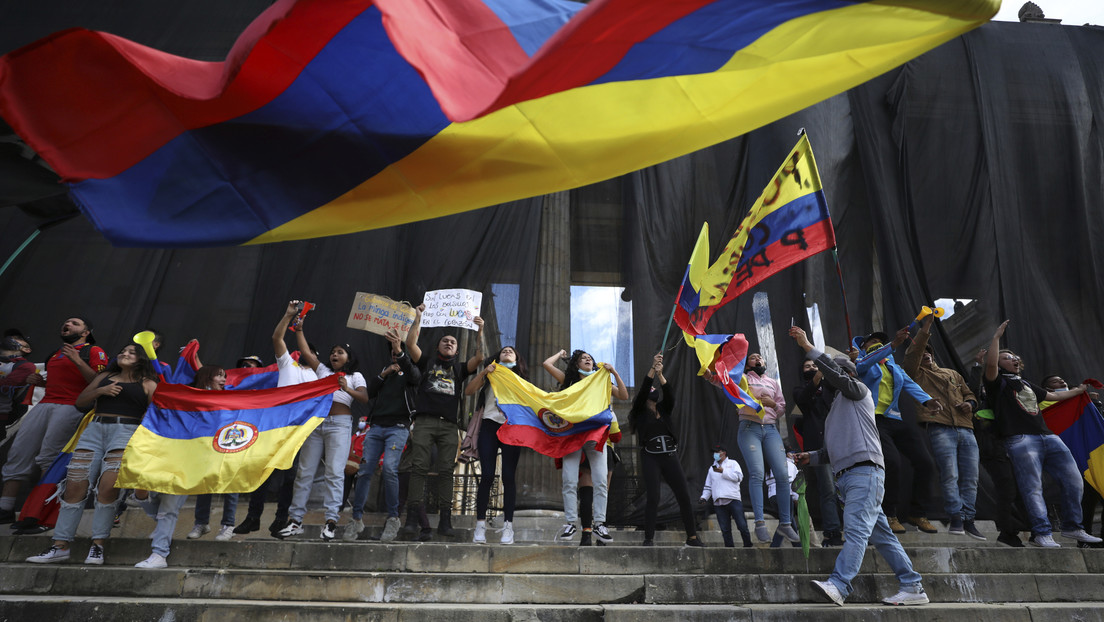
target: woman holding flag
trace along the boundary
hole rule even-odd
[[[205,390],[225,390],[227,375],[223,368],[215,365],[204,365],[197,370],[195,378],[191,386]],[[209,524],[211,504],[214,495],[210,494],[197,495],[194,513],[195,519],[193,528],[187,535],[187,539],[197,539],[210,532]],[[223,511],[219,531],[214,540],[227,541],[232,539],[236,515],[236,509],[239,497],[237,493],[224,494]]]
[[[77,397],[76,406],[82,409],[95,408],[95,414],[82,433],[69,464],[66,479],[57,487],[61,503],[52,546],[41,554],[25,559],[32,563],[60,563],[70,559],[70,547],[81,519],[90,489],[95,495],[95,508],[92,521],[92,544],[84,563],[88,565],[102,565],[104,561],[104,544],[112,530],[118,493],[115,484],[124,449],[141,422],[158,382],[158,375],[142,348],[130,343],[118,354],[105,371],[97,375]]]

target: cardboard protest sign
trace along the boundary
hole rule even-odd
[[[423,312],[421,322],[422,327],[458,327],[473,330],[478,329],[473,320],[480,312],[482,297],[481,292],[464,289],[445,289],[426,292],[423,302],[427,306]]]
[[[357,292],[347,322],[347,327],[384,335],[390,329],[396,330],[404,340],[413,322],[415,313],[413,308],[405,302],[395,301],[386,296]]]

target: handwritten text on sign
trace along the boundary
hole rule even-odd
[[[480,312],[482,297],[482,292],[463,289],[444,289],[426,292],[423,302],[426,306],[422,316],[421,325],[425,327],[457,327],[478,330],[473,320]]]
[[[409,304],[392,300],[386,296],[357,292],[347,322],[347,327],[383,335],[390,329],[396,330],[404,340],[414,318],[414,310]]]

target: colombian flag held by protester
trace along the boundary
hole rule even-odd
[[[610,407],[611,385],[609,372],[601,366],[592,374],[562,391],[553,393],[543,391],[518,376],[504,366],[496,365],[494,371],[488,375],[499,407],[506,417],[506,423],[498,429],[498,438],[506,444],[529,447],[542,454],[555,458],[560,458],[581,448],[588,441],[594,440],[599,448],[604,446],[608,435],[619,431],[617,420]]]
[[[1075,398],[1057,402],[1043,410],[1043,416],[1047,427],[1061,438],[1069,449],[1086,481],[1100,493],[1104,495],[1104,417],[1087,395],[1082,394]],[[1096,381],[1085,381],[1093,386],[1099,387],[1100,383]]]
[[[983,24],[999,10],[1000,0],[595,0],[587,4],[558,0],[277,0],[243,32],[224,61],[208,62],[179,57],[106,33],[70,28],[0,57],[0,117],[64,179],[73,200],[114,245],[184,247],[248,244],[335,235],[428,219],[590,184],[690,153],[742,134],[845,91]],[[732,253],[749,244],[749,263],[733,263],[741,282],[751,282],[762,259],[819,243],[812,219],[735,242]],[[704,294],[711,305],[725,297],[713,275]],[[763,208],[769,212],[793,198],[778,186],[777,202]],[[806,187],[807,176],[786,183]]]
[[[28,494],[20,511],[20,519],[17,524],[20,529],[33,528],[37,526],[54,527],[61,506],[56,494],[58,486],[67,475],[67,468],[82,433],[96,413],[90,410],[81,420],[77,429],[55,460]]]
[[[250,492],[256,489],[274,469],[289,469],[298,450],[311,431],[327,416],[332,402],[332,394],[339,389],[339,374],[315,381],[281,388],[250,391],[208,391],[182,385],[162,383],[157,389],[142,424],[127,445],[118,477],[118,487],[137,488],[178,495],[210,493]]]
[[[278,383],[278,368],[275,363],[261,368],[236,368],[226,369],[226,381],[225,390],[250,390],[276,388]],[[198,356],[199,342],[193,339],[182,349],[175,367],[168,381],[177,384],[190,384],[194,381],[196,373],[200,366],[200,362]],[[290,353],[294,360],[298,360],[299,352]]]
[[[715,311],[774,274],[836,245],[834,232],[820,178],[807,136],[803,134],[757,200],[715,262],[705,268],[709,256],[707,223],[703,228],[695,248],[677,300],[676,318],[686,334],[705,334],[706,325]]]

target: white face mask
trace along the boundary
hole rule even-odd
[[[718,463],[721,459],[720,453],[715,452],[714,454],[713,452],[713,460]]]
[[[1058,388],[1052,389],[1052,392],[1057,393],[1064,392],[1068,390],[1068,387],[1061,387],[1063,388]]]
[[[366,429],[367,425],[368,424],[364,421],[360,421],[359,423],[358,421],[358,430],[362,430]]]
[[[503,366],[509,369],[514,369],[518,363],[514,362],[506,362],[504,363],[499,363]]]
[[[593,370],[585,371],[579,368],[579,374],[582,376],[588,376],[594,373],[597,370]]]

